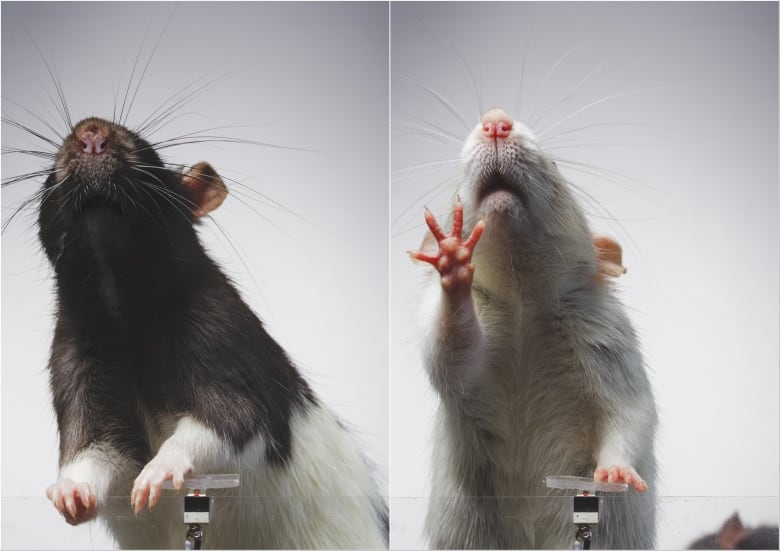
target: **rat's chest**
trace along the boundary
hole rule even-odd
[[[534,495],[545,489],[537,483],[547,475],[557,473],[574,474],[583,471],[592,462],[597,415],[596,405],[585,390],[589,386],[570,338],[559,318],[536,315],[504,317],[501,324],[495,317],[486,324],[486,328],[494,327],[493,336],[489,334],[485,360],[489,379],[484,387],[484,402],[490,411],[488,416],[494,436],[487,444],[495,470],[496,485],[505,489],[508,495]]]

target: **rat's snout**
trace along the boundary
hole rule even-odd
[[[83,151],[86,153],[98,154],[103,152],[104,148],[103,147],[106,141],[106,137],[102,133],[85,132],[79,136],[79,139],[83,145]]]
[[[513,127],[513,121],[507,113],[501,109],[492,109],[485,113],[481,119],[482,131],[483,136],[490,139],[505,139],[509,137]]]
[[[75,132],[75,136],[77,140],[77,145],[81,152],[88,154],[100,154],[104,152],[109,139],[110,131],[106,125],[102,125],[96,122],[89,122],[76,128]]]

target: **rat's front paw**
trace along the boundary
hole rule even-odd
[[[470,292],[473,277],[474,267],[470,262],[474,249],[484,230],[484,222],[479,221],[466,241],[462,240],[463,212],[463,206],[458,198],[453,214],[453,227],[450,235],[446,235],[438,224],[433,214],[426,209],[425,216],[427,225],[438,243],[439,249],[437,254],[433,255],[420,251],[409,251],[409,255],[413,258],[433,265],[441,275],[441,285],[446,292],[453,294]]]
[[[594,481],[600,482],[621,483],[625,483],[631,486],[636,490],[640,492],[644,492],[648,489],[648,485],[637,473],[633,468],[625,466],[615,465],[607,467],[597,467],[594,472]]]
[[[56,509],[62,514],[67,522],[73,526],[92,519],[97,514],[97,498],[88,483],[76,483],[70,479],[62,479],[48,488],[46,492],[47,497],[51,500]]]
[[[131,496],[131,504],[136,514],[142,510],[148,504],[149,508],[154,507],[160,500],[163,482],[170,479],[177,490],[182,487],[185,476],[191,473],[193,469],[192,463],[180,454],[168,454],[158,453],[144,468],[135,480]]]

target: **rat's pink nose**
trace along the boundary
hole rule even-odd
[[[83,145],[82,152],[89,154],[99,154],[105,151],[105,144],[107,141],[108,136],[107,130],[94,126],[88,126],[87,128],[81,129],[77,132],[77,138]]]
[[[513,121],[506,112],[501,109],[492,109],[483,115],[481,122],[483,135],[488,138],[495,139],[499,138],[504,139],[509,137],[513,126]]]

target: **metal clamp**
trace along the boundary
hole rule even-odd
[[[209,523],[210,498],[198,490],[194,490],[193,492],[186,495],[184,499],[184,523],[189,525],[185,541],[185,550],[200,550],[203,542],[203,532],[202,525]]]
[[[577,494],[573,498],[573,511],[572,520],[576,527],[574,549],[579,550],[590,549],[593,537],[592,526],[599,523],[599,497],[590,494],[597,491],[608,492],[624,492],[628,490],[628,485],[623,483],[596,482],[591,479],[571,476],[550,476],[546,478],[546,486],[551,489],[570,490],[576,490]]]
[[[185,551],[200,550],[202,546],[203,540],[203,534],[202,527],[198,524],[190,524],[186,535],[185,544]]]
[[[575,538],[575,542],[574,547],[575,550],[586,550],[590,549],[592,540],[592,533],[590,525],[584,524],[578,526],[577,531]]]
[[[185,550],[201,550],[204,538],[203,525],[210,522],[210,498],[205,494],[204,490],[212,488],[228,488],[239,487],[239,474],[207,474],[189,477],[184,479],[182,487],[191,490],[184,498],[184,522],[188,527],[184,544]],[[171,480],[163,482],[163,489],[170,490],[175,489]]]

